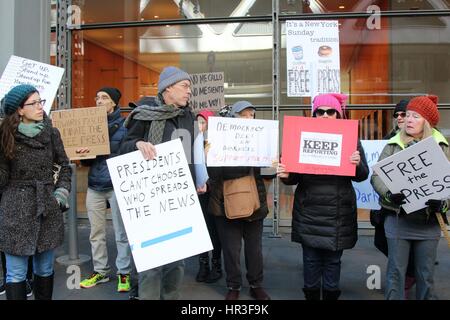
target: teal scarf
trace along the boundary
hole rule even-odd
[[[18,129],[19,132],[28,137],[32,138],[39,134],[42,130],[44,128],[44,124],[42,121],[37,123],[26,124],[22,122],[19,124]]]

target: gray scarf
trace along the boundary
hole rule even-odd
[[[147,141],[155,145],[161,143],[162,141],[166,120],[171,119],[183,114],[184,110],[171,105],[155,106],[151,106],[143,105],[134,109],[128,116],[124,123],[124,127],[128,127],[130,120],[133,119],[145,121],[151,121],[150,127],[147,139]]]

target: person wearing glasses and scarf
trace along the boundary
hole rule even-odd
[[[292,173],[286,172],[286,166],[280,163],[277,170],[279,178],[287,185],[297,185],[295,192],[292,219],[292,241],[301,243],[303,248],[304,280],[304,292],[306,300],[320,300],[322,295],[322,300],[337,300],[341,293],[339,285],[341,269],[341,259],[344,249],[349,249],[355,246],[357,239],[357,214],[356,197],[352,181],[361,182],[368,178],[369,170],[361,143],[358,141],[357,148],[347,160],[356,166],[356,176],[346,176]],[[332,119],[340,119],[345,118],[344,108],[347,95],[333,93],[317,95],[313,101],[313,117]]]
[[[0,205],[0,251],[5,252],[7,269],[6,280],[6,294],[8,300],[26,300],[26,279],[29,256],[33,256],[34,276],[34,294],[36,300],[48,300],[52,299],[54,270],[54,249],[62,244],[64,239],[64,228],[62,211],[66,209],[71,185],[71,170],[59,131],[53,127],[43,108],[46,100],[42,100],[36,88],[30,85],[20,85],[11,89],[5,96],[4,105],[5,117],[0,126],[0,187],[2,194]],[[54,164],[60,167],[58,178],[54,179]]]

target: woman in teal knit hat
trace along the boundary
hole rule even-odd
[[[7,269],[6,280],[6,294],[8,300],[26,300],[26,276],[29,256],[33,256],[34,276],[34,294],[36,300],[48,300],[52,298],[54,266],[54,249],[62,244],[64,236],[64,229],[62,212],[67,206],[71,180],[71,170],[59,131],[52,126],[43,108],[45,101],[41,99],[38,90],[30,85],[20,85],[11,89],[4,98],[3,109],[5,116],[0,126],[0,187],[2,194],[0,205],[0,251],[5,252]],[[60,167],[58,177],[55,182],[53,175],[54,163]]]

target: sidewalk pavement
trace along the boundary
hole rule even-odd
[[[373,236],[371,230],[360,230],[359,239],[354,249],[344,251],[342,259],[341,280],[342,300],[384,300],[383,293],[387,260],[373,245]],[[264,268],[264,287],[273,300],[304,300],[302,289],[303,285],[301,245],[290,241],[290,229],[286,228],[279,238],[272,237],[270,230],[264,231],[263,240]],[[73,283],[73,272],[67,273],[68,267],[55,262],[55,281],[53,298],[57,300],[128,300],[128,293],[116,293],[117,279],[115,275],[115,259],[116,253],[112,223],[108,220],[107,233],[108,252],[112,269],[111,281],[101,284],[89,289],[69,289],[66,283]],[[185,260],[186,264],[184,283],[180,299],[187,300],[223,300],[227,291],[224,278],[213,284],[199,283],[194,280],[198,269],[198,257],[191,257]],[[447,274],[450,269],[450,254],[446,241],[442,237],[438,249],[438,263],[435,270],[435,294],[439,300],[450,300],[450,279]],[[87,222],[81,221],[78,227],[79,253],[90,256],[89,232],[90,228]],[[378,265],[381,275],[381,289],[368,289],[366,282]],[[240,300],[252,300],[248,292],[249,288],[245,278],[245,264],[242,257],[241,263],[243,271],[244,284],[240,296]],[[80,266],[82,280],[92,272],[92,260]],[[66,252],[66,244],[56,250],[56,257],[63,256]],[[6,295],[1,295],[0,300],[4,300]],[[414,297],[413,289],[410,296]]]

